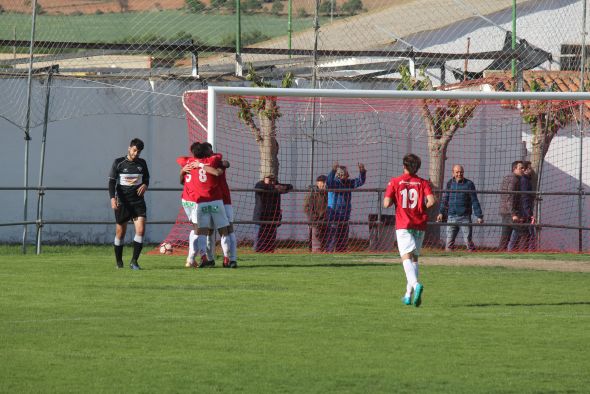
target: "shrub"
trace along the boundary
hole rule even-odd
[[[242,35],[241,42],[242,46],[246,46],[257,43],[263,41],[268,40],[270,37],[262,33],[261,31],[256,30]],[[220,46],[235,47],[236,43],[236,39],[235,34],[228,34],[221,39]]]
[[[347,0],[342,6],[342,8],[341,8],[343,12],[348,14],[353,15],[363,10],[363,5],[361,0]]]
[[[188,11],[192,13],[195,13],[203,11],[206,7],[201,1],[197,0],[185,0],[185,3]]]
[[[274,1],[271,8],[271,13],[274,15],[278,15],[283,12],[284,8],[284,4],[280,1]]]
[[[247,13],[253,13],[260,9],[262,5],[260,0],[244,0],[241,4],[241,11]]]

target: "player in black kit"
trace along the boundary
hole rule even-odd
[[[114,241],[114,246],[117,268],[123,268],[124,263],[122,259],[124,238],[126,233],[128,220],[132,219],[135,227],[135,234],[133,244],[133,255],[129,267],[134,270],[141,270],[138,261],[143,245],[143,238],[145,230],[146,212],[146,207],[144,196],[149,184],[149,173],[146,161],[138,157],[145,146],[143,141],[135,137],[130,143],[127,155],[116,159],[113,163],[109,176],[109,191],[111,206],[115,213],[116,225],[116,233]]]

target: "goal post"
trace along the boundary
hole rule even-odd
[[[238,239],[242,245],[251,245],[258,236],[260,222],[253,219],[254,203],[254,185],[268,172],[275,172],[280,182],[293,184],[294,190],[281,197],[280,226],[276,227],[278,247],[285,251],[304,252],[310,248],[309,227],[317,224],[305,213],[305,199],[309,192],[310,180],[329,173],[335,161],[347,167],[351,178],[359,177],[357,163],[363,163],[367,169],[366,183],[352,191],[348,215],[343,216],[350,228],[338,236],[347,236],[345,251],[394,250],[393,211],[381,208],[382,195],[388,179],[401,173],[401,160],[406,153],[413,152],[422,158],[421,177],[430,178],[440,196],[452,174],[453,164],[465,166],[465,176],[476,185],[485,220],[483,224],[473,224],[473,240],[480,249],[497,250],[500,243],[502,224],[498,211],[502,177],[510,173],[510,164],[516,160],[533,161],[537,167],[536,189],[528,194],[534,196],[538,232],[530,249],[577,251],[578,232],[588,231],[590,207],[587,200],[578,208],[582,193],[578,183],[590,184],[590,167],[582,158],[590,148],[583,138],[590,98],[590,93],[468,91],[420,91],[258,88],[209,86],[207,90],[184,92],[183,103],[186,110],[190,142],[207,140],[232,163],[227,175],[232,193]],[[447,223],[436,223],[434,214],[428,227],[435,230],[426,247],[443,247],[446,241]],[[276,152],[261,143],[266,138],[275,139]],[[464,247],[463,235],[459,232],[455,242],[459,248]],[[264,155],[275,154],[275,163]]]

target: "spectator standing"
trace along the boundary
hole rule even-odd
[[[327,209],[328,225],[328,236],[327,251],[332,252],[341,252],[346,251],[348,243],[350,214],[352,209],[351,204],[351,191],[335,191],[333,190],[328,192],[328,205]],[[366,170],[364,164],[358,163],[359,176],[353,179],[349,179],[349,173],[346,167],[335,163],[331,171],[327,176],[326,183],[327,189],[355,189],[364,185],[366,178]]]
[[[310,225],[311,247],[312,252],[325,252],[327,243],[327,216],[328,194],[326,190],[326,183],[327,177],[324,175],[319,175],[316,180],[316,185],[311,187],[310,192],[305,196],[304,205],[304,211],[309,221],[314,222]]]
[[[383,206],[387,208],[395,204],[396,222],[396,235],[399,252],[407,279],[406,292],[402,299],[403,304],[417,307],[421,305],[424,286],[418,281],[419,273],[418,260],[425,234],[428,217],[427,209],[433,206],[436,200],[429,182],[418,176],[417,172],[421,166],[421,159],[413,154],[407,154],[403,159],[403,175],[391,178],[386,189],[383,202]]]
[[[534,220],[533,210],[534,204],[534,195],[530,193],[524,193],[520,195],[521,202],[519,215],[521,218],[522,223],[527,223],[532,225],[527,228],[521,228],[520,232],[512,231],[508,249],[512,250],[516,249],[524,251],[531,251],[535,250],[535,235]],[[523,161],[524,170],[523,174],[520,178],[520,190],[523,192],[530,192],[533,190],[532,183],[532,169],[530,161]],[[519,234],[521,235],[520,240],[518,238]]]
[[[255,205],[253,215],[253,220],[258,221],[273,221],[278,223],[268,224],[259,224],[256,240],[254,246],[254,251],[262,253],[274,253],[276,245],[277,230],[280,224],[282,218],[281,201],[281,195],[293,189],[292,184],[282,184],[278,183],[274,174],[267,174],[262,181],[256,182],[255,189],[258,189],[255,194]]]
[[[472,226],[460,224],[472,224],[472,213],[474,214],[478,223],[483,223],[483,213],[477,195],[474,183],[470,180],[464,177],[464,167],[456,163],[453,167],[453,177],[447,182],[446,187],[447,191],[443,194],[437,218],[437,222],[442,222],[446,218],[447,224],[445,250],[452,251],[455,246],[455,241],[460,228],[468,251],[475,251],[475,246],[472,240]]]
[[[522,229],[514,224],[522,223],[521,210],[521,195],[515,192],[520,191],[520,183],[521,177],[524,173],[524,166],[522,161],[514,161],[511,166],[512,172],[504,177],[500,189],[501,192],[508,192],[500,195],[500,203],[499,212],[503,226],[501,233],[499,247],[499,251],[512,251],[510,243],[511,235],[514,230],[515,238],[514,244],[517,244],[522,233]]]
[[[145,232],[146,214],[146,207],[144,196],[149,184],[150,177],[146,161],[139,157],[144,145],[143,141],[138,138],[133,138],[129,144],[127,155],[114,160],[110,172],[108,185],[111,207],[114,211],[116,223],[116,233],[114,241],[114,249],[117,268],[123,268],[124,264],[122,259],[124,238],[126,234],[128,220],[132,220],[135,228],[135,233],[133,241],[133,253],[130,263],[130,268],[134,270],[141,270],[138,261],[143,245],[143,237]]]

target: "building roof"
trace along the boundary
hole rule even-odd
[[[523,91],[528,92],[532,91],[531,86],[537,84],[540,91],[573,92],[580,92],[580,71],[556,71],[528,70],[523,72]],[[483,90],[485,85],[495,91],[516,91],[516,80],[512,78],[511,71],[486,71],[483,78],[479,79],[467,80],[456,84],[452,84],[438,87],[439,90],[455,90],[459,89],[470,90],[478,89]],[[590,101],[584,101],[584,107],[585,121],[590,123]],[[586,73],[584,79],[584,91],[590,91],[590,75]]]

